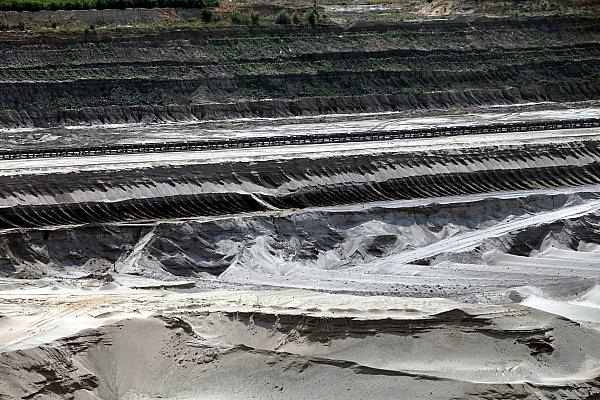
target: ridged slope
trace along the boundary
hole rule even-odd
[[[97,34],[62,36],[5,36],[0,51],[0,127],[39,126],[63,124],[153,121],[259,116],[277,116],[348,112],[366,112],[411,109],[427,109],[543,101],[578,101],[598,98],[600,94],[600,24],[597,18],[527,18],[527,20],[481,19],[470,21],[434,21],[354,28],[347,30],[329,27],[316,30],[267,28],[250,30],[230,29],[207,31],[182,31],[157,34],[112,36]]]

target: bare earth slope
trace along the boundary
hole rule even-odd
[[[580,101],[598,98],[599,22],[594,16],[534,17],[528,19],[492,18],[357,25],[347,29],[331,26],[314,29],[277,27],[261,28],[249,33],[240,28],[214,29],[207,32],[190,30],[115,36],[105,32],[74,36],[46,33],[42,34],[4,33],[0,50],[0,125],[9,127],[69,124],[163,121],[259,116],[264,117],[449,108],[545,101]]]
[[[598,366],[598,333],[556,316],[518,306],[502,307],[467,306],[442,300],[419,301],[413,299],[372,297],[364,307],[361,299],[350,296],[317,294],[299,291],[253,293],[237,291],[195,295],[167,294],[153,311],[166,307],[161,318],[131,319],[63,339],[51,347],[43,346],[32,349],[7,351],[0,356],[0,368],[4,378],[0,388],[7,396],[50,399],[67,398],[83,399],[98,398],[166,398],[189,399],[201,397],[235,398],[244,397],[308,399],[334,397],[343,394],[351,398],[388,398],[400,392],[413,398],[458,399],[541,398],[593,398],[599,391],[594,382]],[[92,314],[108,309],[130,308],[135,302],[148,304],[153,299],[133,293],[122,297],[108,291],[86,295],[87,301],[72,296],[70,303]],[[298,308],[311,307],[308,315],[296,316]],[[262,305],[244,303],[254,298],[261,299]],[[111,303],[109,307],[93,305],[98,300]],[[43,306],[52,309],[52,296]],[[266,312],[271,307],[276,307],[276,315]]]
[[[429,4],[326,4],[318,27],[289,26],[174,28],[106,28],[62,33],[57,29],[0,32],[0,377],[0,399],[76,400],[291,399],[599,399],[600,391],[600,136],[599,117],[600,19],[585,6],[558,4],[553,15],[538,15],[543,2],[433,1]],[[402,21],[394,14],[408,7],[427,13],[474,13],[460,18]],[[171,149],[162,142],[215,140],[240,146]],[[334,18],[345,22],[364,14],[361,23],[335,25]],[[120,151],[90,153],[109,144]],[[157,12],[139,11],[150,19]],[[362,140],[344,141],[355,134]]]

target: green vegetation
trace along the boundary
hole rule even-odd
[[[260,25],[262,21],[262,17],[258,11],[252,10],[247,13],[243,13],[238,10],[234,9],[231,13],[230,18],[231,16],[231,22],[236,25]]]
[[[193,79],[204,74],[223,73],[229,76],[244,76],[248,77],[298,75],[316,75],[341,71],[358,74],[370,71],[401,73],[408,73],[421,63],[419,56],[373,57],[350,61],[346,60],[284,61],[236,62],[236,58],[229,59],[232,63],[226,66],[213,67],[181,66],[116,66],[88,69],[78,66],[88,61],[86,57],[77,57],[82,46],[74,45],[66,48],[56,55],[64,66],[51,69],[0,67],[0,82],[24,80],[33,81],[48,81],[88,79],[92,76],[96,79],[163,79],[167,76],[171,79]],[[471,52],[467,60],[460,56],[429,56],[427,60],[428,70],[441,76],[448,70],[459,71],[477,71],[483,75],[494,74],[499,68],[511,65],[539,64],[545,61],[556,63],[568,62],[574,59],[583,59],[600,56],[600,49],[561,49],[528,51],[525,55],[522,51],[503,51],[499,54],[475,51]],[[86,50],[105,54],[107,58],[97,58],[101,63],[113,59],[111,47],[105,43],[97,43],[93,47],[87,46]],[[586,73],[589,81],[600,82],[600,72],[590,68]],[[519,75],[519,79],[538,81],[540,76]],[[265,56],[259,49],[252,49],[256,56]],[[512,83],[522,85],[523,83],[510,81]]]
[[[211,10],[207,9],[206,9],[202,11],[201,16],[202,21],[206,24],[208,24],[212,22],[215,22],[218,18]]]
[[[291,23],[291,19],[287,11],[283,9],[281,11],[280,9],[276,15],[275,23],[282,25],[288,25]]]
[[[231,13],[231,20],[233,24],[240,25],[248,25],[249,19],[247,15],[248,14],[243,14],[238,10],[234,9]]]
[[[252,24],[253,25],[259,25],[262,19],[260,13],[254,10],[251,10],[249,15],[250,17],[250,21]]]
[[[0,0],[0,11],[28,11],[51,10],[70,10],[93,9],[113,9],[136,8],[176,7],[200,8],[215,7],[219,6],[218,0]]]
[[[314,28],[317,24],[319,16],[317,11],[316,9],[312,9],[307,12],[307,20],[310,26]]]
[[[295,25],[300,25],[301,23],[301,19],[298,13],[296,12],[295,11],[292,15],[292,23]]]
[[[187,19],[182,21],[165,21],[157,23],[135,23],[125,26],[117,24],[96,25],[92,31],[89,24],[53,24],[46,26],[38,26],[28,27],[27,30],[38,33],[83,34],[139,34],[148,33],[165,32],[177,29],[215,29],[231,27],[232,25],[231,21],[226,18],[222,18],[220,14],[214,13],[209,13],[204,17]],[[0,31],[7,30],[25,30],[25,27],[22,29],[17,26],[7,25],[3,25],[0,21]],[[208,21],[209,15],[211,20]]]

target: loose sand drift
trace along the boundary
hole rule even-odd
[[[204,219],[74,227],[8,232],[2,234],[3,268],[7,277],[0,281],[0,398],[71,399],[235,399],[394,398],[400,393],[407,398],[462,399],[586,399],[600,395],[600,305],[599,186],[577,187],[400,201]]]
[[[27,348],[33,342],[26,331],[0,355],[0,368],[3,378],[0,389],[6,398],[147,399],[241,398],[334,398],[343,394],[351,398],[390,398],[400,392],[411,398],[512,398],[589,398],[600,393],[595,383],[600,367],[600,333],[563,318],[519,306],[474,306],[438,299],[423,300],[387,297],[359,297],[321,294],[303,291],[222,291],[194,294],[117,290],[59,291],[15,291],[2,297],[19,302],[45,297],[43,305],[47,313],[63,312],[65,307],[78,310],[60,325],[82,318],[111,321],[111,310],[151,308],[159,315],[155,318],[131,319],[84,331],[46,346]],[[27,319],[28,329],[43,331],[50,326],[48,319],[39,314],[39,320],[34,316],[8,316],[15,327]]]

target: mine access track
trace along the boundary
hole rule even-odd
[[[490,134],[550,130],[600,127],[600,118],[590,118],[586,119],[576,119],[509,123],[463,126],[441,127],[387,131],[371,131],[348,133],[319,134],[242,138],[152,143],[126,144],[115,144],[98,146],[66,147],[14,150],[0,151],[0,158],[4,160],[11,159],[23,159],[80,156],[92,156],[133,153],[177,152],[188,151],[199,151],[277,146],[332,143],[362,142],[467,135],[480,134]]]

